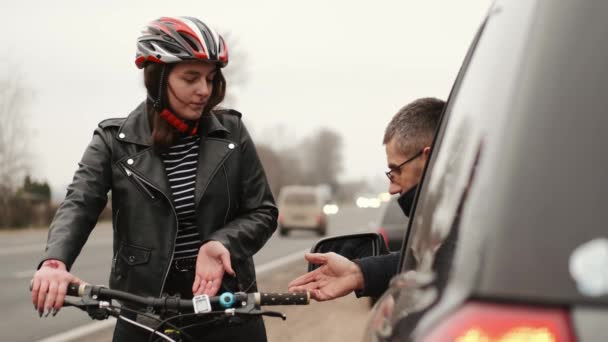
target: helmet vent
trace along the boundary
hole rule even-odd
[[[200,50],[200,49],[197,43],[188,35],[184,34],[180,34],[180,35],[190,46],[193,50],[199,52]]]
[[[169,52],[173,54],[180,54],[183,52],[178,49],[176,49],[176,48],[169,45],[168,45],[164,47],[166,48],[165,49]]]
[[[142,42],[139,43],[141,44],[145,47],[153,51],[156,51],[156,49],[153,43],[152,45],[151,43],[146,41],[142,41]]]

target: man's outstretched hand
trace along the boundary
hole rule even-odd
[[[308,262],[319,265],[320,267],[293,280],[288,285],[289,292],[309,291],[313,299],[320,301],[330,300],[344,296],[356,290],[363,289],[364,285],[363,275],[358,265],[344,257],[335,253],[332,252],[328,253],[309,253],[305,254],[305,258]]]

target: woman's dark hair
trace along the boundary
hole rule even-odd
[[[175,64],[166,64],[150,63],[144,67],[144,84],[149,95],[147,102],[148,115],[152,133],[152,140],[154,149],[159,153],[166,152],[173,143],[180,133],[172,126],[160,117],[160,113],[154,105],[154,101],[150,97],[158,100],[160,85],[162,81],[163,85],[161,92],[161,110],[168,107],[167,84],[168,77]],[[225,95],[226,85],[226,81],[219,67],[215,74],[212,84],[213,86],[211,95],[203,111],[203,115],[209,115],[210,111],[223,101]],[[163,73],[163,66],[165,69]]]

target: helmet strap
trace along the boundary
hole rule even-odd
[[[177,116],[167,109],[165,109],[160,113],[160,117],[162,118],[172,126],[176,128],[179,132],[191,135],[196,135],[198,128],[196,125],[192,126],[192,127],[179,118]]]
[[[165,76],[166,70],[166,64],[163,64],[160,73],[159,83],[159,87],[157,93],[157,98],[154,102],[154,107],[157,112],[161,112],[163,108],[162,102],[164,85],[166,82]],[[148,96],[150,96],[149,93]]]
[[[166,64],[163,64],[161,69],[159,81],[158,96],[156,99],[150,94],[147,94],[147,98],[151,101],[156,112],[160,113],[160,117],[162,118],[172,126],[180,132],[184,134],[195,135],[198,130],[197,124],[198,120],[193,124],[189,124],[185,122],[174,114],[168,109],[163,104],[163,91],[167,82],[166,77],[166,71],[167,67]]]

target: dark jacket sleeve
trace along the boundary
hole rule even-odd
[[[240,186],[239,211],[237,217],[218,230],[212,233],[208,240],[216,240],[222,243],[230,252],[232,258],[245,259],[250,257],[260,250],[276,229],[277,223],[278,211],[263,168],[252,140],[247,130],[240,120],[240,151],[241,155],[239,188]]]
[[[103,136],[104,132],[101,128],[96,128],[92,140],[86,149],[72,181],[67,190],[67,195],[58,209],[50,226],[45,252],[42,260],[55,259],[63,261],[69,270],[80,252],[90,233],[96,224],[99,215],[107,203],[107,194],[110,188],[111,176],[111,153]]]
[[[364,280],[364,289],[356,292],[357,297],[365,296],[378,297],[382,295],[388,288],[391,278],[397,274],[399,260],[400,256],[400,252],[394,252],[389,254],[358,259],[354,261],[360,268],[363,274]]]

